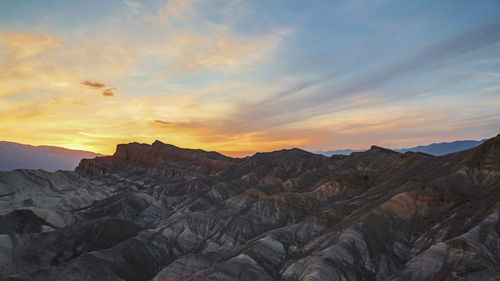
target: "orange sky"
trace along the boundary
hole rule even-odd
[[[421,31],[427,23],[416,18],[401,27],[390,13],[381,18],[376,12],[338,5],[342,14],[352,15],[351,19],[333,18],[323,9],[312,4],[305,11],[284,5],[283,10],[262,8],[237,1],[229,1],[226,9],[216,9],[204,2],[169,0],[158,5],[147,2],[121,1],[101,2],[107,9],[96,9],[82,4],[48,1],[46,8],[34,3],[17,6],[14,2],[0,6],[0,51],[0,139],[35,145],[51,145],[111,154],[119,143],[138,142],[151,143],[156,139],[179,146],[217,151],[234,156],[293,147],[315,150],[366,148],[373,144],[395,148],[462,139],[480,139],[496,135],[500,128],[500,71],[496,62],[500,60],[498,24],[488,25],[488,18],[464,21],[471,24],[456,25],[438,17],[426,20],[450,27],[438,36],[429,30]],[[361,11],[373,20],[373,30],[364,30],[365,23],[356,17]],[[456,10],[457,18],[470,15]],[[294,21],[283,12],[295,14]],[[377,9],[393,9],[383,5]]]

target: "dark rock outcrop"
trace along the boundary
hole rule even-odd
[[[238,159],[234,159],[215,152],[208,152],[197,149],[184,149],[169,144],[165,144],[159,141],[156,141],[151,145],[135,143],[118,145],[115,154],[109,157],[100,157],[93,159],[84,159],[76,169],[77,172],[92,176],[97,176],[116,171],[127,169],[136,169],[146,173],[159,175],[171,178],[186,179],[217,174],[222,171],[230,165],[239,161]]]
[[[473,149],[439,157],[413,152],[400,153],[374,146],[368,151],[330,158],[295,149],[256,154],[243,159],[230,158],[214,152],[185,149],[157,142],[152,145],[136,144],[119,145],[114,156],[83,160],[74,172],[18,171],[0,174],[0,278],[7,280],[128,280],[141,281],[208,280],[498,280],[500,266],[500,135]]]

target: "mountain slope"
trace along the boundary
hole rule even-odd
[[[185,149],[157,142],[152,145],[136,144],[120,145],[113,156],[81,161],[75,172],[14,171],[0,173],[0,278],[7,280],[123,280],[131,281],[218,280],[497,280],[500,269],[500,135],[473,149],[438,157],[416,152],[401,153],[375,146],[364,152],[327,157],[295,149],[256,154],[242,159],[229,158],[214,152]]]
[[[485,141],[485,139],[477,141],[475,140],[466,140],[450,142],[435,143],[427,145],[418,146],[410,148],[396,149],[392,150],[403,153],[410,151],[413,152],[420,152],[425,153],[436,156],[440,156],[461,151],[462,151],[476,147],[481,144]],[[354,152],[360,152],[366,150],[360,150],[344,149],[342,150],[318,151],[314,153],[322,154],[326,156],[339,155],[348,155]]]
[[[10,171],[16,169],[42,169],[47,171],[66,170],[74,170],[82,158],[93,158],[101,155],[96,153],[85,151],[65,149],[65,148],[50,146],[34,146],[16,143],[12,142],[0,141],[0,171]]]

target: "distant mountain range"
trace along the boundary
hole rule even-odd
[[[52,146],[35,146],[5,141],[0,141],[0,171],[10,171],[16,169],[42,169],[47,171],[66,170],[74,170],[82,158],[92,158],[103,155],[88,151],[74,150]]]
[[[408,152],[408,151],[425,153],[430,155],[439,156],[457,152],[473,148],[478,146],[483,143],[485,139],[481,140],[465,140],[450,142],[434,143],[427,145],[418,146],[410,148],[396,149],[391,150],[402,153]],[[339,155],[348,155],[354,152],[360,152],[368,150],[368,149],[355,150],[351,149],[344,149],[341,150],[317,151],[313,153],[321,154],[326,156]]]
[[[0,141],[0,171],[10,171],[16,169],[42,169],[50,172],[58,170],[74,170],[82,158],[92,158],[103,155],[92,152],[79,150],[74,150],[53,146],[35,146],[5,141]],[[465,150],[475,147],[483,143],[485,139],[477,141],[475,140],[468,140],[449,142],[437,143],[409,148],[397,149],[392,150],[403,153],[409,151],[425,153],[438,156]],[[336,155],[348,155],[354,152],[361,152],[369,149],[358,150],[346,149],[341,150],[317,151],[315,153],[327,156]]]

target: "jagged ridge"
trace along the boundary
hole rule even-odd
[[[440,157],[408,152],[403,154],[374,146],[368,151],[330,158],[296,149],[257,154],[243,159],[234,159],[212,152],[184,149],[158,142],[148,145],[134,143],[119,146],[113,156],[81,161],[76,173],[34,173],[28,172],[0,173],[1,209],[4,215],[0,220],[9,222],[0,240],[1,252],[0,275],[11,280],[290,280],[495,280],[500,272],[500,135],[473,149]],[[26,227],[12,227],[19,210],[43,210],[30,213],[30,224]],[[40,182],[35,200],[27,201],[30,195],[25,192],[33,182]],[[94,194],[98,201],[91,202],[88,196]]]
[[[174,178],[182,178],[186,179],[215,174],[223,170],[233,163],[238,162],[238,160],[223,155],[216,152],[208,152],[198,149],[184,149],[169,144],[165,144],[157,140],[151,145],[135,143],[125,144],[118,145],[116,151],[113,156],[107,157],[98,157],[94,159],[84,159],[76,169],[77,172],[93,176],[98,176],[120,170],[132,168],[138,169],[149,174],[157,174]]]

